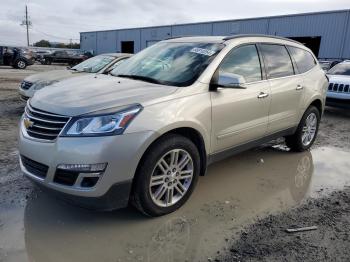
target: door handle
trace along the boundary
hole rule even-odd
[[[302,90],[303,88],[303,86],[301,85],[297,85],[296,90]]]
[[[256,97],[260,99],[260,98],[264,98],[268,97],[269,94],[263,92],[259,92],[261,93]]]

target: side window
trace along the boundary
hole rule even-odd
[[[230,52],[224,59],[218,70],[239,75],[244,77],[247,83],[261,80],[262,76],[259,56],[255,45],[244,45],[246,46],[239,47]]]
[[[289,76],[294,74],[294,71],[291,59],[289,54],[287,50],[284,45],[265,44],[261,44],[261,50],[263,54],[268,75],[269,79],[274,78]]]
[[[308,71],[313,68],[316,64],[316,62],[314,58],[311,53],[307,51],[300,48],[288,46],[288,48],[297,65],[297,66],[299,73],[303,73]]]

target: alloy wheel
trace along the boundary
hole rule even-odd
[[[308,146],[313,140],[315,136],[318,122],[317,117],[315,113],[310,113],[306,119],[305,123],[302,130],[302,143],[304,146]]]
[[[149,190],[152,200],[155,204],[161,207],[168,207],[173,205],[183,198],[190,187],[193,179],[194,167],[191,155],[186,151],[182,149],[172,149],[163,155],[156,164],[153,170],[150,181]]]

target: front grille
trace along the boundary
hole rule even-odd
[[[50,113],[31,107],[28,103],[25,109],[25,117],[30,120],[31,124],[26,127],[26,131],[29,136],[40,139],[48,140],[52,140],[56,139],[59,134],[68,121],[70,117]]]
[[[75,183],[79,175],[79,172],[73,171],[64,170],[60,169],[57,169],[54,178],[54,182],[60,184],[68,186],[73,186]]]
[[[27,90],[34,84],[31,82],[26,81],[22,81],[21,86],[22,89]]]
[[[350,89],[349,84],[330,83],[329,82],[328,91],[333,92],[346,93],[350,93]]]
[[[21,156],[21,160],[23,165],[28,172],[34,175],[43,179],[45,178],[48,170],[48,166],[45,165],[30,159],[22,155]]]

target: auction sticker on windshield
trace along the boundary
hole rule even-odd
[[[200,48],[194,47],[196,48],[192,48],[190,51],[190,52],[204,55],[209,56],[213,56],[211,55],[215,54],[215,51],[207,49]]]

